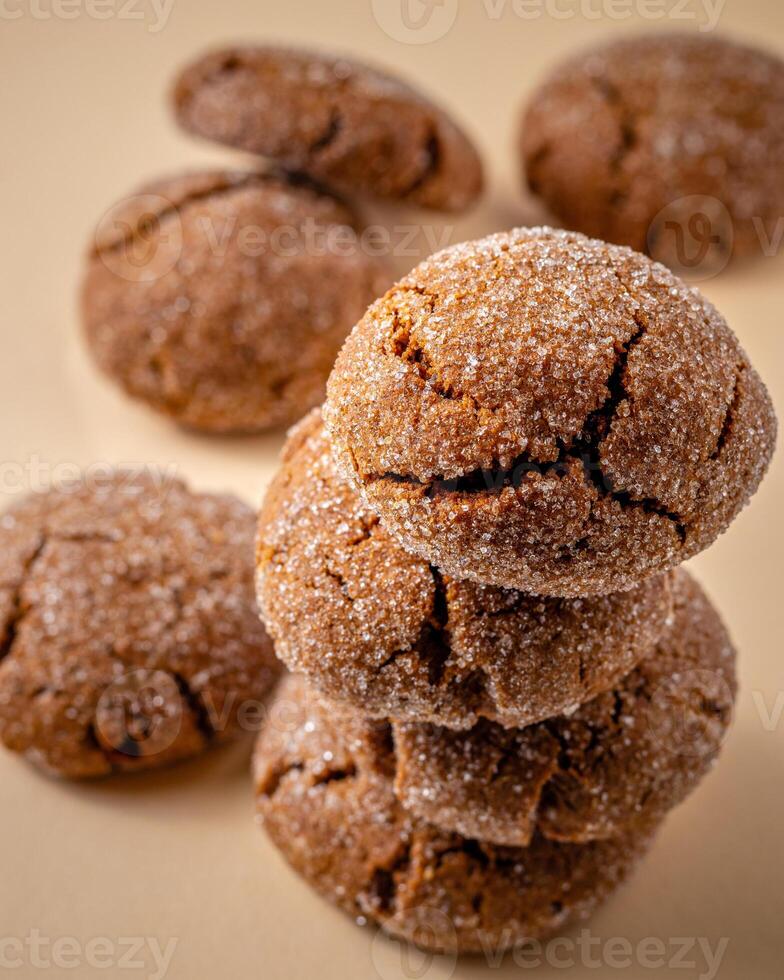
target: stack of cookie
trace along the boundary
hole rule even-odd
[[[263,615],[279,655],[295,673],[279,691],[279,709],[256,747],[256,778],[260,811],[269,833],[286,857],[316,888],[353,914],[430,949],[467,951],[503,947],[549,933],[588,911],[626,877],[668,811],[691,791],[716,758],[730,719],[735,692],[734,651],[717,614],[694,580],[676,566],[714,541],[757,488],[773,451],[776,422],[766,390],[720,314],[697,293],[642,255],[571,233],[528,228],[449,249],[424,262],[371,307],[343,348],[329,382],[327,403],[294,429],[260,515],[258,589]]]

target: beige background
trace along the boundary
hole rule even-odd
[[[175,0],[163,29],[150,0],[110,0],[97,10],[78,0],[7,0],[0,8],[2,159],[2,355],[0,359],[0,474],[7,493],[38,481],[48,467],[99,462],[173,464],[199,488],[232,489],[255,503],[273,471],[281,437],[221,441],[184,434],[125,399],[92,372],[79,343],[75,299],[81,256],[94,223],[112,200],[159,172],[232,157],[181,137],[171,123],[164,97],[174,67],[206,45],[230,39],[280,39],[340,49],[397,67],[456,112],[479,141],[488,165],[491,191],[482,209],[450,230],[451,241],[524,222],[527,214],[516,176],[513,140],[519,104],[546,66],[579,43],[629,30],[623,9],[657,10],[636,0],[583,0],[582,12],[563,20],[546,13],[524,20],[500,0],[462,0],[453,27],[431,44],[402,43],[398,0],[385,0],[378,25],[370,1]],[[245,746],[236,746],[171,772],[78,786],[53,782],[0,751],[0,938],[72,937],[81,949],[68,976],[124,975],[118,959],[122,937],[177,939],[168,978],[359,978],[512,976],[514,963],[492,971],[478,961],[403,964],[396,945],[358,927],[319,899],[289,871],[254,825]],[[672,816],[641,873],[590,924],[596,937],[662,938],[672,956],[676,936],[730,940],[718,976],[763,980],[782,976],[784,734],[781,632],[782,465],[776,465],[753,505],[695,567],[722,609],[740,649],[742,687],[735,726],[718,769],[694,797]],[[781,407],[784,402],[781,317],[783,260],[773,258],[726,273],[703,286],[737,331]],[[784,50],[784,7],[775,0],[726,0],[719,29]],[[646,30],[664,25],[695,30],[706,23],[702,0],[678,0],[687,20],[638,20]],[[119,950],[110,970],[86,962],[85,944],[99,936]],[[443,26],[457,10],[457,0],[445,0],[434,12],[431,28]],[[654,971],[639,963],[621,972],[608,963],[599,973],[648,978]],[[567,971],[544,966],[535,976],[598,976],[580,966]],[[693,969],[670,967],[676,977],[705,973],[704,957],[692,951]],[[155,975],[149,944],[134,958],[146,964],[130,976]],[[38,976],[27,945],[17,976]],[[557,10],[580,10],[578,0],[559,0]]]

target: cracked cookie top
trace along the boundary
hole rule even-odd
[[[776,423],[768,394],[723,318],[699,293],[641,254],[571,233],[533,227],[451,247],[427,259],[372,306],[346,341],[330,377],[324,415],[337,463],[404,546],[454,577],[551,595],[576,596],[625,589],[703,549],[727,526],[759,484],[773,450]]]
[[[237,733],[242,705],[265,698],[279,674],[279,666],[256,612],[253,593],[252,547],[255,516],[249,508],[232,497],[191,494],[179,480],[120,472],[80,484],[30,496],[0,516],[0,740],[49,772],[75,778],[159,766],[202,751],[210,742]]]
[[[730,723],[736,690],[735,652],[718,615],[696,582],[680,569],[674,575],[675,618],[654,651],[609,690],[581,706],[576,712],[521,729],[506,730],[486,721],[463,733],[428,724],[398,723],[393,724],[396,765],[395,791],[404,806],[426,821],[444,829],[503,845],[526,846],[536,831],[551,840],[578,842],[613,837],[660,819],[691,792],[715,762]]]
[[[587,599],[549,599],[501,588],[450,579],[402,548],[347,482],[338,475],[317,409],[291,433],[280,470],[270,487],[261,510],[258,535],[257,586],[262,613],[279,655],[292,670],[301,672],[323,692],[374,716],[433,721],[454,728],[469,728],[481,716],[507,726],[520,726],[569,710],[611,686],[652,650],[671,616],[671,597],[668,576],[654,578],[630,591]]]
[[[451,118],[402,81],[357,62],[306,51],[265,46],[228,48],[201,57],[180,74],[173,93],[176,118],[187,131],[253,153],[261,154],[345,192],[360,192],[441,210],[460,211],[472,204],[482,190],[482,167],[475,148]]]
[[[217,432],[252,432],[294,421],[323,398],[325,383],[338,349],[356,320],[391,280],[382,262],[362,250],[357,216],[337,199],[302,180],[276,173],[216,171],[181,175],[149,183],[108,212],[98,227],[82,290],[82,312],[89,347],[100,368],[132,395],[188,427]]]
[[[578,844],[555,842],[537,834],[526,848],[501,847],[439,830],[405,811],[393,793],[394,748],[386,725],[368,723],[359,712],[347,712],[313,695],[301,678],[291,676],[282,683],[256,747],[254,766],[258,808],[269,836],[292,866],[319,892],[361,922],[375,922],[388,932],[429,950],[466,952],[504,949],[563,928],[568,921],[584,917],[622,882],[649,845],[654,828],[637,829],[609,840]]]
[[[721,250],[738,254],[760,253],[784,209],[784,62],[772,54],[715,37],[669,33],[621,40],[587,50],[557,68],[531,97],[522,125],[521,146],[527,184],[568,227],[634,248],[685,267],[701,264],[697,249],[712,236]],[[680,228],[680,241],[667,227],[667,220]]]

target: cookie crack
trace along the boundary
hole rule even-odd
[[[608,106],[614,110],[618,121],[619,133],[619,144],[612,156],[609,163],[611,174],[614,180],[609,189],[609,206],[616,206],[624,201],[628,195],[628,190],[619,186],[625,160],[638,143],[637,119],[630,111],[619,88],[606,77],[592,75],[590,82]]]
[[[425,162],[422,170],[407,186],[402,189],[401,196],[404,198],[413,196],[418,192],[438,173],[441,163],[441,145],[436,126],[431,123],[423,148],[425,156]]]
[[[271,799],[276,795],[283,781],[289,774],[302,772],[305,767],[303,761],[296,761],[279,765],[271,769],[264,779],[259,781],[257,785],[257,792],[261,796]]]
[[[430,621],[424,625],[424,634],[417,645],[425,656],[428,664],[428,681],[432,687],[438,687],[443,681],[447,663],[451,655],[451,651],[447,589],[444,579],[439,570],[430,565],[430,570],[434,585],[434,598]]]
[[[734,422],[738,412],[741,395],[741,384],[743,375],[746,367],[741,363],[736,370],[733,392],[727,407],[723,421],[715,447],[710,457],[711,461],[719,459],[732,434]]]
[[[343,128],[343,117],[341,112],[334,106],[330,113],[329,119],[323,133],[309,145],[307,152],[309,156],[316,156],[322,153],[330,147],[338,138]]]
[[[346,766],[339,768],[331,769],[327,769],[322,773],[317,774],[311,783],[312,787],[325,786],[333,783],[355,779],[358,775],[358,771],[356,765],[349,762]]]
[[[209,711],[199,694],[191,685],[185,676],[177,672],[172,672],[172,676],[177,686],[183,701],[192,716],[197,729],[208,742],[212,740],[217,733]]]
[[[526,175],[529,189],[533,195],[540,196],[542,185],[542,178],[539,172],[552,152],[552,144],[549,142],[545,142],[529,155],[527,162]]]
[[[638,509],[671,522],[682,545],[687,539],[687,524],[680,515],[654,496],[636,497],[631,492],[616,487],[601,463],[601,443],[610,432],[619,406],[633,399],[626,387],[629,358],[637,345],[643,341],[648,327],[647,317],[637,308],[630,314],[635,327],[626,340],[617,346],[611,371],[604,384],[607,394],[601,405],[587,416],[577,437],[568,443],[558,438],[556,459],[542,460],[525,451],[519,454],[506,466],[500,460],[450,479],[435,475],[429,480],[420,480],[413,476],[389,471],[365,474],[364,479],[370,483],[384,480],[424,488],[425,497],[432,499],[442,494],[493,492],[519,487],[529,475],[545,478],[559,478],[567,473],[570,461],[581,461],[586,481],[596,490],[597,499],[609,499],[628,510]],[[477,407],[467,395],[439,382],[426,351],[412,337],[410,324],[401,323],[397,309],[394,314],[393,337],[393,354],[416,367],[420,377],[442,397],[467,400]],[[639,301],[610,262],[607,267],[634,306],[639,307]],[[587,536],[566,547],[567,553],[583,550],[590,544]],[[412,287],[412,291],[429,298],[432,313],[435,300],[422,287]],[[586,520],[586,528],[594,521],[593,504]]]
[[[424,346],[414,338],[410,318],[405,323],[397,306],[393,309],[392,342],[392,355],[409,365],[415,370],[421,380],[439,396],[448,400],[461,400],[465,397],[462,392],[455,390],[453,386],[444,384],[438,375]],[[406,290],[422,297],[427,304],[431,316],[435,310],[435,298],[420,287],[410,287]]]
[[[428,682],[431,687],[437,688],[443,683],[447,664],[452,653],[449,635],[449,621],[447,587],[441,574],[435,567],[429,566],[434,585],[434,595],[433,604],[430,614],[422,624],[419,635],[410,647],[393,651],[376,668],[375,673],[379,674],[402,657],[410,655],[417,656],[428,668]]]
[[[49,536],[42,534],[38,543],[24,563],[19,581],[13,591],[12,606],[11,614],[4,626],[3,632],[0,636],[0,662],[12,655],[23,621],[32,608],[32,605],[26,607],[22,599],[22,594],[26,583],[33,572],[34,568],[44,551],[49,541]]]
[[[405,873],[412,863],[413,841],[408,837],[387,863],[375,866],[371,872],[366,899],[370,908],[384,915],[393,915],[397,909],[398,889],[398,878]]]

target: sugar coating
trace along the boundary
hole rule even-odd
[[[760,237],[760,223],[769,237],[784,209],[784,61],[772,54],[715,37],[673,33],[627,39],[591,48],[558,67],[530,99],[520,133],[523,166],[529,186],[569,228],[664,257],[663,226],[654,222],[662,208],[690,236],[690,217],[711,203],[695,208],[691,196],[715,198],[727,209],[732,227],[725,228],[715,212],[710,232],[722,238],[722,247],[738,254],[759,253],[766,239]]]
[[[585,599],[553,599],[447,578],[400,546],[351,486],[337,473],[318,409],[293,429],[284,452],[282,466],[269,489],[260,514],[257,553],[257,589],[262,613],[279,655],[292,670],[304,673],[321,691],[373,716],[436,722],[453,728],[469,728],[481,716],[507,726],[522,726],[573,708],[614,684],[652,650],[665,628],[672,609],[668,575],[656,577],[630,591]]]
[[[239,732],[238,713],[247,702],[267,696],[281,671],[254,604],[252,557],[254,517],[250,509],[232,497],[192,494],[180,483],[117,472],[92,488],[84,484],[30,496],[0,515],[0,741],[51,773],[74,777],[97,776],[113,771],[156,767],[199,752],[212,742]]]
[[[723,318],[700,294],[642,255],[573,233],[533,227],[451,247],[426,260],[371,307],[346,341],[330,377],[324,415],[338,465],[401,544],[450,576],[547,595],[580,596],[623,590],[698,553],[724,530],[758,486],[773,452],[776,424],[769,395]]]
[[[406,812],[397,801],[392,788],[394,757],[386,725],[366,721],[360,713],[348,712],[309,693],[302,679],[291,675],[281,686],[269,715],[287,723],[270,723],[259,736],[254,763],[258,810],[268,834],[294,869],[324,896],[362,922],[375,922],[388,932],[430,950],[476,952],[490,947],[499,951],[531,938],[542,937],[589,913],[622,882],[649,845],[655,827],[581,845],[553,842],[537,834],[527,848],[504,848],[440,831]]]
[[[410,722],[393,724],[396,765],[395,791],[402,804],[417,816],[445,830],[503,845],[527,846],[536,832],[551,840],[577,843],[620,835],[659,820],[692,791],[715,762],[730,723],[736,690],[735,652],[718,615],[695,581],[679,569],[674,580],[675,620],[653,651],[611,690],[582,705],[576,712],[518,730],[506,730],[485,721],[464,733],[432,725]]]
[[[88,342],[97,364],[129,393],[188,427],[217,432],[252,432],[294,421],[323,398],[326,379],[340,345],[359,316],[391,280],[382,261],[363,252],[357,239],[358,219],[346,206],[326,193],[280,173],[206,172],[167,178],[148,184],[119,206],[99,228],[82,289],[83,318]]]
[[[304,173],[346,193],[360,192],[440,210],[461,211],[473,203],[482,190],[482,168],[476,149],[449,116],[402,81],[358,62],[303,50],[247,46],[219,50],[197,59],[180,74],[173,95],[177,120],[189,132],[277,160],[289,169]]]

